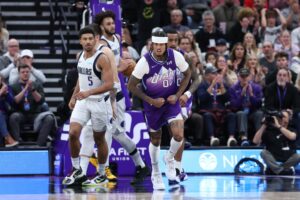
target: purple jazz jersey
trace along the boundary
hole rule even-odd
[[[174,53],[172,49],[167,49],[167,60],[163,62],[159,62],[154,59],[150,53],[145,54],[145,57],[148,63],[149,67],[149,73],[144,75],[142,79],[143,89],[146,94],[152,98],[164,98],[165,100],[171,95],[175,95],[178,90],[178,86],[176,72],[177,67],[175,62]],[[156,108],[147,103],[148,102],[143,102],[144,106],[144,110],[149,127],[155,130],[157,130],[170,119],[176,117],[180,112],[180,108],[179,101],[177,101],[176,104],[172,105],[166,102],[161,108]]]

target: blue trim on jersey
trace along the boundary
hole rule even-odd
[[[96,67],[96,64],[99,57],[103,54],[105,53],[101,52],[96,56],[96,57],[93,64],[93,70],[96,76],[101,80],[101,72],[98,71]]]

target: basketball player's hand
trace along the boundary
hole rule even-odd
[[[168,103],[173,104],[175,104],[177,102],[178,98],[176,95],[170,95],[167,99]]]
[[[72,97],[69,102],[68,106],[70,110],[73,110],[75,106],[76,102],[76,99],[73,97]]]
[[[185,107],[186,104],[188,100],[188,96],[186,94],[182,94],[184,95],[181,95],[179,99],[180,105],[181,107]]]
[[[90,95],[89,91],[80,91],[82,92],[78,92],[75,96],[75,97],[77,100],[81,100],[87,98],[89,95],[90,97]]]
[[[165,99],[163,98],[155,98],[157,99],[153,99],[150,104],[155,107],[158,108],[159,108],[165,103]]]

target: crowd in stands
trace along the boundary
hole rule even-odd
[[[56,119],[53,113],[49,109],[48,105],[45,100],[43,85],[46,81],[46,77],[42,71],[33,66],[34,56],[33,52],[28,49],[20,50],[19,42],[17,39],[9,37],[9,32],[5,27],[3,20],[0,17],[0,139],[1,143],[0,146],[13,147],[23,142],[23,138],[29,139],[25,134],[33,134],[32,138],[37,146],[47,146],[48,137],[55,131],[56,123]]]
[[[261,126],[265,110],[282,110],[287,109],[292,117],[290,125],[300,134],[300,117],[299,113],[300,103],[299,93],[300,83],[300,36],[299,32],[300,18],[299,0],[247,0],[243,1],[235,0],[168,0],[162,1],[154,0],[122,1],[122,18],[126,23],[123,27],[123,44],[133,52],[142,52],[138,55],[129,54],[136,60],[150,50],[150,37],[152,29],[159,26],[167,33],[169,38],[168,47],[178,46],[181,51],[188,55],[192,65],[196,66],[196,70],[201,81],[199,88],[194,94],[193,112],[201,115],[203,127],[195,132],[196,123],[186,123],[187,129],[185,135],[187,140],[197,145],[209,145],[214,146],[218,145],[233,146],[237,145],[246,146],[253,145],[252,140],[255,133]],[[178,38],[171,36],[174,32],[178,34]],[[140,107],[133,104],[133,108]]]

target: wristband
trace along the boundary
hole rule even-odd
[[[185,94],[189,99],[192,95],[190,91],[186,91],[184,94]]]

